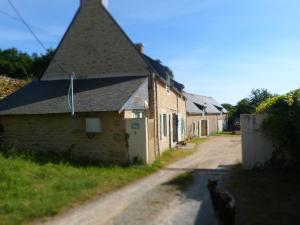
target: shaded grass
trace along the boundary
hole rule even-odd
[[[96,196],[102,195],[115,190],[129,183],[151,174],[163,167],[175,161],[183,158],[193,153],[193,151],[179,150],[172,150],[164,152],[152,165],[126,167],[112,166],[106,166],[98,167],[94,166],[86,167],[78,167],[65,163],[49,163],[42,164],[17,156],[5,157],[0,153],[0,224],[11,225],[19,224],[46,216],[52,216],[63,210],[73,206]]]
[[[192,138],[187,142],[192,143],[200,144],[206,141],[208,139],[206,138]]]
[[[170,185],[174,187],[178,190],[183,191],[187,189],[194,181],[194,176],[192,172],[187,172],[179,175],[170,181],[166,183],[166,185]]]
[[[171,149],[167,151],[166,151],[159,157],[155,160],[155,162],[149,167],[156,169],[154,170],[162,168],[178,160],[186,157],[194,153],[196,151],[194,150],[183,150]]]
[[[231,131],[227,131],[225,132],[218,132],[211,135],[214,136],[240,136],[240,134],[236,134],[235,132]]]
[[[237,202],[237,225],[243,225],[247,224],[254,225],[285,225],[300,224],[300,209],[299,205],[300,193],[300,181],[297,175],[291,171],[290,172],[267,169],[268,170],[260,170],[248,171],[242,170],[242,166],[236,166],[232,171],[230,179],[230,185],[232,193],[235,195]]]

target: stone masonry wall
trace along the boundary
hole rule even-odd
[[[205,120],[209,120],[209,134],[212,134],[218,131],[218,118],[220,119],[222,118],[217,115],[207,115],[203,116],[199,115],[187,115],[187,135],[190,137],[194,136],[193,135],[193,123],[198,123],[198,121]]]
[[[148,66],[135,48],[125,35],[119,28],[101,5],[101,0],[90,0],[84,2],[77,14],[72,24],[66,34],[54,57],[46,71],[42,79],[43,80],[69,79],[71,73],[75,72],[78,78],[92,78],[112,76],[135,76],[148,74]],[[60,66],[65,70],[63,72]]]
[[[172,113],[181,114],[185,121],[186,119],[186,101],[178,94],[172,90],[167,91],[166,85],[162,82],[158,80],[157,81],[157,98],[158,115],[168,113]],[[159,141],[160,151],[161,153],[170,148],[171,147],[169,143],[169,136],[165,137],[163,136]],[[158,131],[160,134],[160,120],[158,117]]]
[[[69,114],[50,115],[8,116],[1,116],[0,121],[4,129],[4,133],[2,134],[5,144],[13,145],[20,149],[43,151],[52,151],[63,152],[72,148],[72,152],[75,157],[88,157],[94,160],[113,162],[127,162],[127,147],[125,139],[125,123],[123,114],[120,115],[115,112],[102,112],[100,113],[94,113],[80,114],[73,120]],[[85,131],[85,118],[101,118],[103,132],[96,134],[94,138],[89,139]]]

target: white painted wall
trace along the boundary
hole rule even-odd
[[[148,126],[147,128],[148,123],[147,118],[138,118],[136,119],[126,119],[126,133],[129,134],[129,138],[128,142],[129,146],[129,158],[131,162],[137,157],[137,158],[141,160],[145,163],[149,163],[148,144]]]
[[[273,152],[273,148],[272,143],[265,135],[262,130],[261,127],[263,121],[266,117],[266,115],[260,114],[253,114],[251,115],[241,115],[241,123],[242,145],[242,151],[243,167],[246,169],[253,169],[255,166],[266,163],[271,157]]]

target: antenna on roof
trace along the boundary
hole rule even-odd
[[[70,78],[70,84],[68,94],[68,99],[69,109],[70,107],[72,117],[76,116],[75,115],[74,97],[74,79],[76,78],[76,74],[73,72]]]

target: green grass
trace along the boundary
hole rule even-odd
[[[206,141],[208,139],[206,138],[193,138],[191,139],[187,142],[192,143],[200,144]]]
[[[69,208],[94,197],[102,195],[115,190],[129,183],[151,174],[163,167],[175,161],[183,158],[193,153],[193,151],[179,150],[171,150],[166,152],[151,165],[124,167],[113,166],[99,167],[78,167],[62,163],[58,164],[52,163],[41,164],[33,161],[27,160],[19,156],[15,156],[7,158],[0,154],[0,224],[9,225],[21,224],[41,217],[54,215],[63,210]]]
[[[289,172],[270,170],[262,170],[248,171],[242,170],[241,166],[238,166],[232,170],[230,181],[230,191],[234,194],[237,201],[237,225],[243,225],[247,224],[254,225],[288,225],[299,224],[300,218],[299,202],[300,196],[300,181],[298,177],[295,173]]]
[[[231,131],[228,131],[224,132],[218,132],[211,135],[212,136],[240,136],[240,134],[237,134]]]

